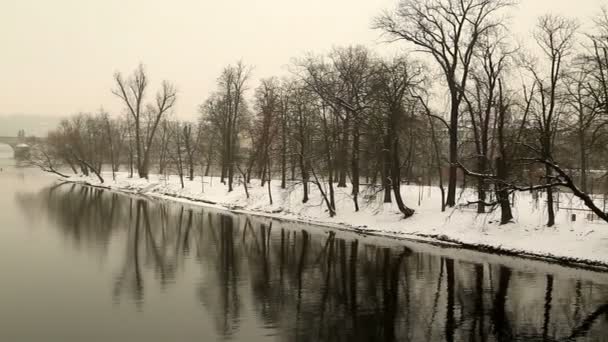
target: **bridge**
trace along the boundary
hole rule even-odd
[[[26,159],[29,154],[30,148],[28,144],[26,144],[26,139],[19,137],[4,137],[0,136],[0,144],[5,144],[10,146],[13,151],[13,155],[15,159]]]
[[[14,151],[16,146],[17,145],[23,142],[23,138],[15,137],[6,137],[0,136],[0,144],[4,144],[9,145]]]

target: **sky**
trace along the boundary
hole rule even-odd
[[[180,118],[190,119],[196,117],[198,105],[214,90],[218,75],[225,65],[241,60],[254,67],[250,88],[255,88],[257,79],[288,74],[287,66],[293,59],[307,52],[323,53],[335,46],[362,44],[380,52],[395,52],[408,47],[405,43],[385,44],[379,32],[371,29],[372,18],[382,11],[396,6],[398,0],[171,0],[0,0],[0,116],[34,115],[52,118],[63,117],[79,112],[91,112],[103,107],[118,116],[122,109],[119,99],[112,95],[113,75],[118,70],[128,75],[141,62],[146,66],[150,81],[150,95],[157,90],[162,80],[166,79],[175,84],[178,90],[178,100],[175,115]],[[510,29],[524,41],[528,38],[538,16],[547,13],[556,13],[579,18],[583,22],[588,22],[606,1],[600,0],[520,0],[520,5],[513,11]]]

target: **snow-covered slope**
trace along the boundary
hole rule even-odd
[[[608,225],[602,221],[588,219],[581,203],[570,194],[560,193],[555,227],[546,227],[546,205],[541,193],[536,199],[529,193],[516,194],[514,206],[514,223],[502,226],[498,224],[499,212],[478,215],[473,205],[469,208],[464,206],[441,213],[440,192],[436,187],[412,186],[403,185],[402,192],[407,205],[417,211],[413,217],[404,220],[395,205],[382,203],[383,197],[376,189],[364,189],[360,199],[361,211],[355,212],[350,188],[336,188],[336,217],[330,218],[319,192],[313,184],[310,188],[311,192],[309,203],[302,203],[302,185],[297,183],[289,185],[287,189],[281,189],[278,181],[273,180],[270,187],[274,204],[270,204],[267,186],[261,187],[259,180],[254,180],[247,186],[251,197],[247,198],[242,183],[236,181],[234,191],[228,193],[227,188],[217,177],[196,177],[194,181],[184,180],[185,186],[182,190],[178,176],[165,177],[153,175],[148,179],[128,178],[127,173],[120,172],[114,182],[110,173],[104,173],[105,183],[101,184],[96,178],[75,176],[67,180],[73,182],[80,182],[122,191],[197,203],[238,211],[248,212],[285,219],[305,221],[372,234],[458,244],[471,247],[521,255],[540,257],[590,265],[608,266]],[[461,191],[460,202],[476,199],[474,190]],[[572,221],[572,214],[576,214],[576,221]]]

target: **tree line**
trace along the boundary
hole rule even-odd
[[[300,186],[304,204],[309,201],[311,189],[317,189],[330,216],[336,215],[335,188],[349,188],[354,210],[359,211],[361,202],[380,195],[385,203],[395,203],[406,218],[415,213],[401,193],[403,183],[429,184],[441,188],[441,210],[458,205],[457,187],[474,186],[478,200],[469,202],[480,213],[500,208],[502,225],[512,220],[510,195],[517,191],[546,191],[548,226],[555,224],[554,188],[567,188],[599,216],[608,221],[608,215],[593,202],[592,193],[607,192],[601,185],[605,177],[608,112],[608,12],[599,9],[591,27],[583,30],[577,20],[553,14],[539,17],[528,46],[520,46],[508,27],[507,13],[518,5],[513,0],[401,0],[396,7],[375,17],[372,25],[389,41],[409,48],[413,51],[386,58],[364,46],[336,47],[324,54],[309,53],[292,61],[288,76],[264,78],[252,89],[252,67],[240,62],[224,67],[217,79],[216,89],[200,104],[198,121],[192,122],[177,120],[173,114],[177,96],[176,87],[166,80],[152,98],[147,70],[141,65],[128,76],[116,72],[112,92],[123,105],[123,114],[110,115],[102,109],[95,113],[81,113],[62,121],[32,153],[32,163],[64,177],[66,168],[76,173],[93,174],[103,183],[102,168],[109,167],[114,175],[123,166],[131,177],[147,178],[151,173],[178,175],[183,188],[185,179],[194,180],[195,175],[218,175],[229,191],[241,183],[247,193],[253,183],[268,188],[268,198],[272,204],[271,181],[280,182],[280,188]]]

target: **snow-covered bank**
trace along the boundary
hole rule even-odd
[[[330,217],[315,186],[311,186],[310,201],[304,205],[301,201],[301,185],[296,184],[282,190],[276,180],[271,185],[273,204],[269,203],[268,188],[260,186],[259,181],[252,181],[248,188],[251,198],[247,198],[242,184],[236,182],[234,192],[228,192],[227,187],[216,178],[205,177],[203,181],[199,176],[193,181],[184,180],[186,186],[182,190],[178,176],[166,178],[154,175],[148,180],[128,177],[127,173],[118,173],[114,182],[110,173],[104,173],[106,181],[103,185],[94,177],[70,177],[67,181],[84,183],[127,192],[204,204],[237,211],[249,212],[278,218],[305,221],[371,234],[456,244],[468,247],[520,255],[538,257],[589,265],[608,266],[608,224],[598,220],[587,220],[587,211],[580,211],[582,205],[571,195],[562,193],[559,198],[560,208],[557,213],[556,226],[549,228],[545,226],[546,214],[545,202],[543,198],[534,199],[531,194],[523,193],[517,195],[514,206],[515,223],[502,226],[498,224],[498,212],[481,215],[477,214],[474,207],[468,208],[448,209],[445,213],[440,212],[439,190],[431,187],[403,186],[402,191],[407,204],[416,210],[416,215],[404,220],[395,206],[382,203],[382,195],[374,196],[376,192],[373,188],[363,192],[361,210],[355,213],[349,188],[336,188],[337,217]],[[475,198],[474,192],[463,191],[460,202]],[[571,221],[571,214],[576,214],[576,222]]]

